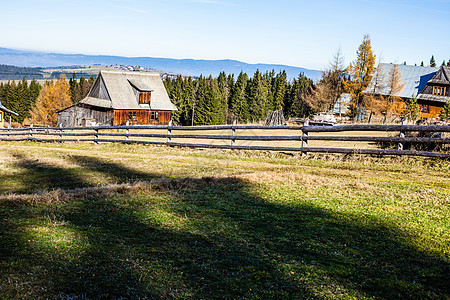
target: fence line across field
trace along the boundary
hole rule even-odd
[[[0,128],[0,141],[21,141],[58,142],[85,142],[104,143],[108,142],[131,143],[203,148],[239,149],[250,150],[287,151],[299,151],[305,154],[309,152],[373,154],[378,155],[407,155],[446,158],[450,158],[450,153],[425,151],[403,150],[404,143],[417,143],[450,144],[450,138],[443,137],[442,133],[450,132],[450,125],[434,125],[430,126],[418,125],[349,125],[327,126],[310,126],[306,122],[303,126],[269,126],[247,125],[191,126],[153,125],[119,126],[71,127],[35,127],[31,125],[29,128]],[[397,150],[312,147],[308,147],[308,141],[370,142],[383,143],[397,143]],[[255,145],[237,145],[235,141],[286,141],[299,142],[299,147]],[[399,136],[336,136],[331,134],[335,133],[352,131],[365,132],[372,132],[376,131],[389,133],[394,132]],[[268,131],[283,130],[293,133],[289,135],[236,135],[241,130],[261,130]],[[207,144],[176,142],[177,139],[218,140],[228,141],[228,144]],[[231,134],[177,134],[173,131],[231,131]],[[405,132],[432,132],[441,134],[435,137],[406,137]],[[165,130],[167,133],[131,133],[130,130],[136,131],[143,130]],[[329,133],[332,135],[320,136],[312,136],[308,133]],[[99,132],[103,130],[111,130],[126,131],[123,133]],[[160,141],[144,140],[136,138],[154,138],[163,139]],[[124,139],[112,139],[114,138],[126,138]],[[82,137],[77,139],[72,137]]]

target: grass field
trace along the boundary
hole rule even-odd
[[[321,155],[312,155],[302,158],[300,154],[172,148],[135,145],[72,143],[67,144],[22,142],[2,143],[0,147],[0,298],[98,299],[223,298],[259,298],[264,299],[321,298],[450,298],[450,263],[450,161],[415,158]]]

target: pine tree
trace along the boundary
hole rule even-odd
[[[194,125],[201,125],[208,124],[211,120],[209,119],[208,108],[209,105],[207,97],[207,83],[205,78],[201,75],[197,80],[196,98],[195,103],[193,109],[193,115]]]
[[[195,83],[190,76],[183,81],[183,97],[184,101],[183,102],[184,106],[182,107],[181,120],[180,120],[182,125],[191,125],[192,119],[192,113],[193,105],[195,101],[196,97],[195,92]]]
[[[435,59],[433,54],[430,60],[430,67],[436,67],[436,64]]]
[[[281,110],[283,109],[287,91],[288,87],[287,76],[286,72],[284,70],[282,71],[276,75],[275,80],[273,98],[273,104],[271,108],[271,110]]]
[[[228,113],[228,99],[230,95],[230,90],[228,84],[228,80],[226,75],[225,72],[221,72],[218,77],[217,80],[219,96],[219,107],[222,113],[222,115],[221,119],[226,120],[226,117]]]
[[[240,122],[245,122],[249,118],[247,98],[246,94],[248,82],[248,75],[241,71],[235,83],[230,101],[230,110],[236,119],[237,118]]]
[[[265,119],[268,111],[267,106],[267,102],[268,88],[267,81],[262,77],[261,73],[257,70],[247,86],[247,99],[249,115],[249,118],[253,120],[258,120]]]
[[[443,108],[442,109],[440,116],[443,120],[449,121],[450,119],[450,101],[447,101]]]
[[[305,99],[308,94],[311,93],[312,81],[301,73],[298,78],[294,80],[290,88],[289,94],[285,102],[284,108],[286,116],[297,117],[304,117],[310,114],[310,109],[305,102]]]
[[[172,102],[177,108],[179,110],[173,111],[172,117],[172,121],[176,124],[181,124],[181,120],[183,112],[185,108],[185,105],[183,97],[183,78],[179,75],[173,84],[169,96]]]
[[[417,102],[417,97],[413,94],[409,100],[408,101],[405,112],[406,112],[405,116],[411,121],[413,121],[417,120],[420,114],[420,107],[418,103]]]

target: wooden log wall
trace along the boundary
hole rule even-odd
[[[126,125],[128,120],[128,125],[144,125],[148,124],[157,125],[164,125],[168,124],[171,119],[172,111],[160,111],[138,110],[114,110],[114,126],[119,126]],[[158,119],[152,121],[150,117],[152,112],[158,112]]]

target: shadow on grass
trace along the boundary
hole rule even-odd
[[[449,263],[439,258],[420,252],[407,244],[407,239],[402,233],[378,220],[355,220],[350,217],[308,205],[284,206],[275,201],[264,200],[258,187],[236,178],[188,178],[158,179],[155,175],[132,170],[118,164],[90,157],[73,156],[70,161],[91,172],[102,172],[115,178],[117,182],[144,181],[154,180],[146,189],[131,193],[124,191],[98,194],[92,193],[76,197],[69,202],[51,206],[0,208],[3,223],[0,229],[0,297],[37,297],[152,298],[254,298],[325,298],[342,295],[390,298],[419,297],[448,297]],[[64,181],[54,183],[52,174],[57,174],[82,186],[91,185],[72,173],[65,174],[65,170],[30,162],[21,156],[18,166],[31,172],[35,177],[24,176],[23,186],[32,178],[42,178],[46,188],[66,187]],[[54,241],[47,243],[43,240],[49,233],[44,230],[49,227],[65,241],[62,247]],[[29,231],[42,233],[33,235]]]

